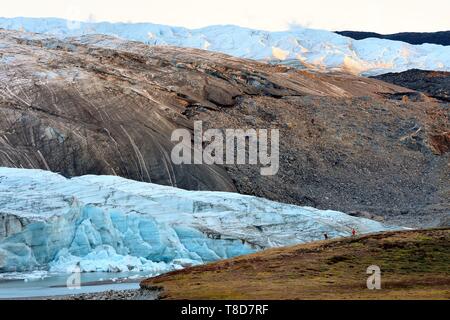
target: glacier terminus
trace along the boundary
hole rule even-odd
[[[29,169],[0,168],[0,272],[26,272],[40,270],[65,273],[77,267],[83,272],[113,272],[144,271],[157,274],[190,266],[251,253],[267,248],[283,246],[323,239],[324,232],[331,238],[349,236],[353,228],[362,233],[399,229],[363,218],[353,217],[341,212],[282,204],[256,197],[224,192],[192,191],[130,180],[114,176],[84,176],[69,179],[48,171]]]

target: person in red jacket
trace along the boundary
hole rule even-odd
[[[356,231],[353,227],[352,229],[352,236],[355,236],[356,235]]]

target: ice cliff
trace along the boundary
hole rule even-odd
[[[69,179],[55,173],[39,170],[0,168],[0,272],[28,271],[42,269],[57,272],[66,272],[77,266],[83,271],[149,271],[157,273],[192,265],[240,255],[271,247],[288,245],[321,239],[326,231],[330,237],[349,236],[353,227],[362,233],[391,229],[375,221],[349,216],[343,213],[282,204],[259,198],[231,193],[195,191],[187,191],[175,188],[133,181],[113,176],[86,176]]]
[[[50,34],[60,37],[68,37],[92,34],[102,34],[115,36],[130,40],[140,41],[152,45],[168,45],[203,49],[225,53],[238,57],[270,61],[277,63],[289,64],[299,67],[307,67],[322,70],[337,70],[360,74],[373,75],[390,72],[397,72],[415,68],[420,69],[450,71],[450,46],[443,46],[431,44],[413,45],[403,42],[371,38],[360,40],[355,40],[327,31],[302,28],[296,28],[288,31],[272,32],[256,30],[229,25],[221,26],[213,26],[193,30],[185,28],[145,23],[136,24],[118,23],[84,23],[59,19],[10,18],[0,18],[0,28]]]

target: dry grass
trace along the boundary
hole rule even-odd
[[[357,237],[318,242],[285,248],[273,249],[250,255],[174,272],[146,280],[140,285],[147,288],[156,287],[162,288],[161,298],[166,299],[450,299],[450,228],[441,229],[382,233]],[[381,268],[382,290],[368,290],[366,286],[367,275],[366,270],[369,265],[377,265]]]

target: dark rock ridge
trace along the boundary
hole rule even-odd
[[[412,69],[407,71],[399,73],[389,73],[372,77],[374,78],[408,88],[414,90],[422,92],[429,96],[446,102],[450,102],[450,72],[438,71],[431,71],[415,69]]]
[[[415,95],[412,90],[377,80],[342,74],[322,74],[266,64],[201,50],[171,47],[152,47],[111,37],[96,35],[60,40],[42,35],[0,30],[0,166],[48,169],[69,176],[92,174],[118,175],[137,180],[197,190],[237,191],[284,202],[346,211],[364,212],[383,217],[389,222],[415,225],[436,224],[449,213],[449,154],[445,136],[449,131],[449,110],[441,103],[425,96],[415,100],[398,99],[394,96]],[[280,170],[276,176],[261,176],[259,166],[175,165],[169,159],[173,144],[170,140],[171,132],[178,127],[192,129],[194,120],[203,120],[206,128],[280,128]]]
[[[368,38],[375,38],[406,42],[414,45],[418,45],[426,43],[442,45],[446,46],[450,45],[450,31],[444,31],[424,33],[418,32],[408,32],[392,34],[388,34],[386,35],[373,32],[344,31],[339,31],[335,33],[357,40],[360,40]]]

